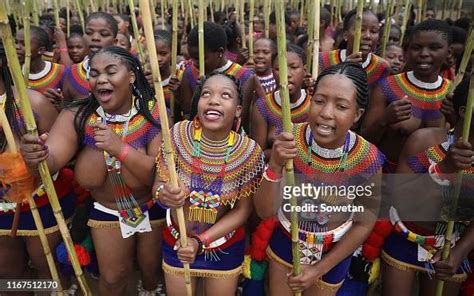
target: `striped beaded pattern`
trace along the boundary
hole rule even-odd
[[[263,89],[264,89],[265,94],[271,93],[276,90],[278,86],[277,85],[276,81],[273,75],[273,73],[269,74],[271,75],[263,76],[257,76]]]
[[[261,149],[254,140],[247,137],[236,134],[235,141],[230,153],[225,170],[220,196],[220,202],[225,205],[232,204],[238,199],[252,195],[258,188],[264,167],[264,156]],[[177,170],[181,183],[192,192],[191,183],[193,171],[193,158],[194,128],[191,121],[182,121],[175,124],[171,130],[172,141],[175,152]],[[200,177],[206,184],[211,184],[218,176],[224,162],[227,150],[227,145],[217,148],[212,146],[208,146],[203,142],[201,142],[200,159],[202,174]],[[157,172],[163,179],[167,179],[167,168],[165,162],[164,153],[162,148],[161,157],[157,157]]]
[[[130,119],[127,133],[124,138],[124,141],[133,147],[137,149],[145,146],[156,137],[160,130],[160,128],[156,127],[143,116],[141,114],[137,113]],[[94,125],[99,121],[100,115],[95,111],[91,116],[86,124],[85,129],[84,144],[95,149],[96,149],[94,137]],[[108,122],[107,125],[118,134],[122,134],[122,131],[125,127],[126,122]],[[157,122],[159,119],[158,104],[154,103],[150,107],[152,116]]]
[[[90,86],[88,80],[87,73],[85,67],[87,67],[86,63],[87,59],[84,60],[84,61],[78,64],[73,64],[67,71],[67,76],[69,80],[70,83],[74,89],[76,91],[81,94],[85,95],[89,94],[90,90]]]
[[[240,83],[242,87],[253,73],[252,71],[236,63],[232,62],[232,63],[226,70],[222,71],[227,74],[236,78]],[[192,64],[190,64],[185,68],[184,74],[188,79],[193,90],[197,88],[197,81],[199,78],[199,69]]]
[[[54,63],[50,63],[51,67],[49,71],[42,78],[32,79],[30,74],[29,83],[29,88],[37,91],[43,94],[47,89],[51,88],[53,89],[62,88],[63,83],[64,75],[66,68],[64,65]]]
[[[450,90],[451,82],[444,78],[439,87],[432,89],[428,89],[422,88],[412,83],[408,78],[408,72],[406,72],[385,78],[380,84],[381,89],[385,96],[388,104],[394,101],[401,99],[406,95],[411,103],[412,105],[412,116],[424,120],[431,120],[440,119],[442,115],[440,111],[442,101]]]
[[[275,91],[277,92],[266,94],[265,98],[258,98],[256,102],[256,107],[267,123],[268,126],[275,126],[277,129],[277,133],[281,132],[283,128],[282,118],[282,114],[281,101],[277,98],[279,98],[279,91]],[[311,97],[309,93],[304,92],[305,97],[303,101],[299,104],[291,107],[291,119],[293,123],[300,123],[308,121],[308,113],[310,108],[311,102]]]
[[[350,131],[352,138],[356,138],[349,150],[343,172],[338,174],[344,179],[339,181],[342,183],[348,183],[355,184],[360,182],[364,182],[375,174],[381,169],[385,159],[384,155],[373,145],[360,136]],[[334,172],[339,169],[340,157],[334,158],[326,158],[319,155],[312,151],[311,156],[311,164],[309,164],[308,153],[308,149],[309,143],[306,134],[310,124],[307,123],[295,124],[293,130],[295,138],[296,146],[298,153],[294,160],[295,172],[301,173],[312,178],[315,178],[327,184],[335,183]]]
[[[389,68],[386,62],[380,57],[374,54],[370,54],[370,61],[367,65],[363,65],[364,69],[367,74],[369,88],[376,86],[379,81],[389,75]],[[338,49],[339,50],[335,50],[327,52],[321,52],[319,55],[319,62],[320,60],[319,69],[320,72],[329,67],[333,65],[340,64],[346,60],[345,56],[342,54],[342,50]]]

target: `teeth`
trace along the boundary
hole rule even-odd
[[[206,112],[206,115],[220,115],[220,113],[216,111],[210,111]]]

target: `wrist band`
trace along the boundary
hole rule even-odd
[[[204,252],[204,245],[202,241],[199,237],[200,236],[194,235],[192,235],[191,238],[195,239],[198,243],[198,248],[197,255],[202,255]]]
[[[206,232],[199,234],[198,236],[203,243],[204,247],[209,245],[210,241],[209,237]]]
[[[59,48],[59,52],[68,52],[68,48]]]
[[[282,177],[282,175],[271,170],[269,166],[270,165],[267,165],[263,173],[263,178],[268,181],[274,183],[281,181]]]
[[[128,154],[130,150],[130,145],[126,144],[125,143],[125,147],[122,150],[120,154],[117,158],[119,161],[123,163],[128,155]]]
[[[439,185],[444,186],[448,186],[450,185],[450,181],[447,179],[441,178],[441,172],[438,167],[437,164],[433,163],[434,164],[431,164],[428,170],[428,172],[432,180]]]
[[[155,201],[158,205],[159,206],[163,209],[166,210],[170,208],[168,207],[162,203],[161,202],[159,199],[159,196],[161,192],[164,187],[164,185],[161,185],[156,189],[155,194]]]

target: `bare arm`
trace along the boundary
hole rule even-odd
[[[360,134],[366,139],[372,143],[376,145],[378,144],[386,130],[387,126],[387,123],[384,117],[384,112],[386,108],[386,100],[380,88],[376,87],[371,93],[368,107],[366,116],[361,128]]]

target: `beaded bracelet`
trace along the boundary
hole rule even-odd
[[[267,165],[262,175],[264,179],[270,182],[275,183],[280,182],[282,179],[282,175],[273,171],[270,169],[269,165]]]
[[[204,245],[202,241],[199,237],[198,235],[192,235],[191,238],[195,239],[198,243],[198,248],[197,255],[202,255],[204,252]]]
[[[202,240],[204,246],[205,246],[209,245],[210,241],[208,234],[205,232],[204,232],[197,236],[201,239],[201,242]]]
[[[127,157],[130,150],[130,145],[126,144],[125,145],[120,154],[117,158],[119,161],[123,163]]]
[[[164,185],[161,185],[156,189],[155,194],[155,200],[158,205],[163,209],[166,210],[170,208],[160,202],[159,197],[159,196],[161,192],[164,187]]]

